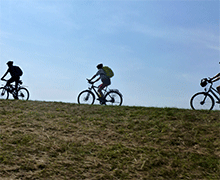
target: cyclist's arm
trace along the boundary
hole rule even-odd
[[[220,73],[219,73],[215,76],[213,78],[210,78],[211,81],[212,80],[215,79],[213,82],[217,81],[217,80],[219,80],[220,77]],[[216,77],[217,79],[215,79]],[[217,78],[218,77],[218,78]]]
[[[2,80],[4,80],[5,76],[9,73],[9,70],[7,70],[7,71],[3,76],[1,79]]]
[[[87,79],[90,81],[93,80],[96,76],[95,74],[91,79]]]
[[[89,80],[89,81],[93,80],[96,76],[100,75],[100,71],[99,71],[90,79]],[[95,82],[99,80],[100,78],[99,79],[95,81]]]
[[[220,77],[215,78],[212,82],[216,82],[216,81],[220,80]]]
[[[97,79],[92,83],[94,83],[100,80],[100,76],[98,79]]]

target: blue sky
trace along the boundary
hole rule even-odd
[[[102,62],[114,70],[115,75],[112,79],[111,89],[119,89],[124,96],[124,105],[135,106],[144,106],[190,108],[189,100],[194,93],[202,90],[199,84],[201,78],[215,75],[219,72],[220,50],[220,29],[219,22],[220,4],[218,0],[177,0],[173,1],[165,0],[60,0],[0,0],[0,74],[4,74],[7,69],[6,62],[12,60],[23,69],[24,73],[22,79],[30,91],[32,100],[59,101],[75,103],[79,92],[87,88],[86,78],[92,77],[96,72],[96,65]]]

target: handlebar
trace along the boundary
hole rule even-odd
[[[209,82],[212,86],[213,84],[213,83],[210,77],[208,78],[210,79],[206,78],[201,79],[201,81],[200,85],[203,87],[205,87]]]

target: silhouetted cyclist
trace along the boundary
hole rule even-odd
[[[3,80],[7,81],[4,79],[7,74],[10,73],[11,77],[9,80],[8,79],[6,85],[10,85],[11,83],[15,82],[16,94],[17,95],[13,98],[18,99],[18,84],[20,80],[20,75],[21,77],[23,73],[21,69],[17,66],[13,66],[13,61],[8,61],[6,64],[8,65],[8,69],[1,79],[2,80]]]

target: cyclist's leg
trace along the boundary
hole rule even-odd
[[[8,87],[11,83],[15,82],[15,87],[16,93],[14,97],[16,99],[18,99],[18,93],[17,89],[18,85],[19,77],[11,77],[7,82],[6,84]]]
[[[103,98],[104,94],[103,96],[102,90],[107,86],[103,83],[102,84],[98,86],[98,91],[100,98]]]
[[[110,79],[109,77],[108,79],[105,79],[101,82],[104,82],[100,85],[99,86],[98,91],[100,95],[100,96],[102,99],[104,95],[103,95],[102,91],[103,89],[111,84]]]
[[[13,77],[12,77],[7,81],[6,85],[8,86],[15,81]]]
[[[18,84],[20,79],[19,75],[18,77],[15,77],[15,88],[16,90],[15,99],[18,99]]]

